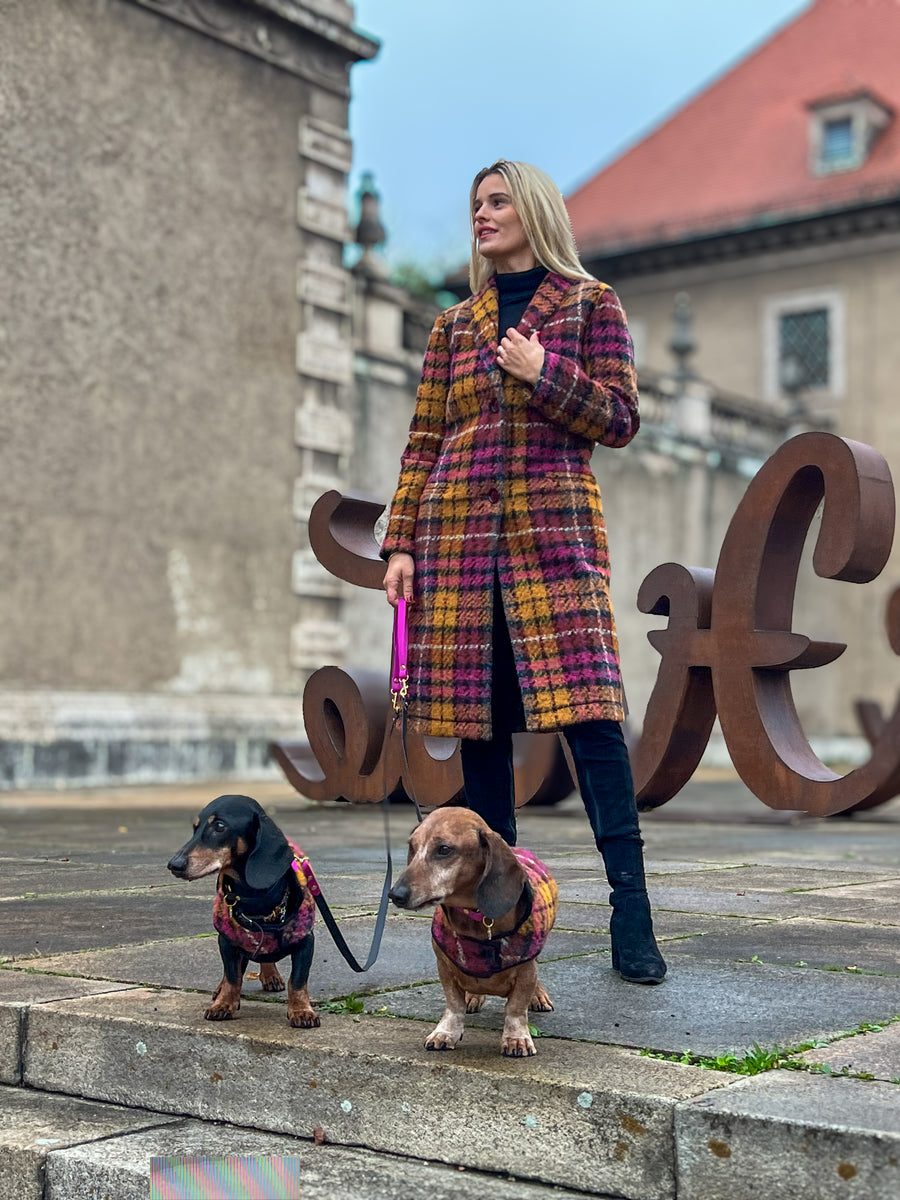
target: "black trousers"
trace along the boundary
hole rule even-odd
[[[468,806],[480,816],[511,845],[516,844],[512,733],[525,728],[523,703],[498,582],[495,578],[494,595],[492,685],[491,697],[493,736],[488,740],[462,739],[461,750],[465,797]],[[612,720],[592,720],[567,727],[562,731],[569,745],[576,769],[580,791],[597,845],[604,857],[617,846],[633,850],[642,846],[630,763],[620,723]]]

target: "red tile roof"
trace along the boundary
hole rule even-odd
[[[676,240],[852,206],[857,203],[900,194],[900,0],[818,0],[649,135],[566,198],[581,254]],[[866,162],[856,170],[819,176],[811,172],[809,152],[810,104],[858,95],[864,90],[897,114],[878,138]]]

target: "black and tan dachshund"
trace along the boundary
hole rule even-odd
[[[250,959],[260,963],[260,978],[264,991],[282,991],[285,985],[274,963],[290,954],[291,958],[287,1013],[290,1026],[308,1028],[321,1024],[309,1001],[307,983],[313,956],[315,904],[302,867],[305,856],[284,834],[254,799],[238,795],[222,795],[206,806],[193,822],[194,836],[167,862],[168,869],[180,879],[193,880],[219,872],[213,919],[225,974],[204,1014],[207,1020],[228,1020],[238,1011],[244,973]]]

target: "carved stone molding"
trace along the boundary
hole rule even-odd
[[[349,314],[352,308],[351,277],[344,268],[328,264],[302,263],[298,265],[297,282],[297,298],[301,303],[312,304],[319,308],[342,314]]]
[[[240,51],[249,54],[343,97],[350,97],[349,68],[353,62],[373,57],[377,53],[378,43],[353,30],[350,26],[325,16],[319,9],[289,0],[125,0],[165,16]]]

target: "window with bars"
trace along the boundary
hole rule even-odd
[[[807,311],[783,312],[778,317],[778,342],[779,380],[782,391],[816,389],[828,389],[831,385],[831,355],[830,310],[823,307]]]

